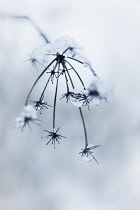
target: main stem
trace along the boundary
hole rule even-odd
[[[79,109],[82,121],[84,129],[85,137],[85,149],[88,145],[87,132],[84,119],[81,107],[79,107]]]

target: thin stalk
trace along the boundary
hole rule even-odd
[[[63,50],[65,51],[61,54],[64,55],[70,48],[69,46],[67,49],[66,47],[66,50]]]
[[[67,69],[67,73],[71,83],[73,89],[74,89],[74,85],[72,79],[68,70]]]
[[[50,80],[51,76],[51,74],[47,81],[42,93],[40,97],[40,100],[42,100],[46,89]]]
[[[84,119],[81,107],[79,107],[79,109],[82,121],[84,130],[85,138],[85,149],[88,145],[87,132]]]
[[[85,63],[77,59],[70,57],[66,57],[69,59],[71,59],[82,64],[83,64]],[[92,72],[94,76],[98,76],[97,75],[93,69],[90,64],[86,63],[89,65],[89,68]]]
[[[63,67],[65,78],[67,88],[67,92],[69,92],[69,88],[67,76],[65,70],[65,68],[67,72],[68,71],[65,64],[64,63]]]
[[[50,42],[46,36],[38,26],[31,18],[28,18],[28,19],[31,23],[36,29],[39,33],[41,37],[45,40],[46,43],[50,43]]]
[[[57,77],[56,86],[54,100],[53,113],[53,129],[55,129],[55,122],[56,108],[56,103],[58,88],[58,84],[59,76]],[[60,63],[58,66],[58,75],[59,73],[59,69]]]
[[[72,66],[71,67],[74,71],[78,77],[81,82],[82,86],[83,84],[84,89],[86,89],[84,84],[80,76],[73,66],[66,60],[64,61],[70,65],[68,66]]]
[[[36,23],[36,22],[32,20],[33,19],[28,16],[13,15],[10,15],[4,14],[3,17],[6,18],[21,19],[25,20],[31,23],[36,30],[37,30],[40,35],[45,41],[46,43],[50,43],[50,42],[46,36],[39,27]]]
[[[56,57],[43,71],[36,80],[30,90],[28,94],[26,99],[25,106],[28,104],[28,101],[31,93],[37,83],[42,76],[46,71],[53,63],[56,59]]]
[[[78,62],[82,64],[83,64],[83,62],[77,59],[70,57],[66,57],[68,58]]]

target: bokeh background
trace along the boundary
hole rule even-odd
[[[139,38],[140,36],[140,2],[137,0],[105,0],[83,0],[79,1],[55,0],[11,0],[0,0],[0,120],[0,210],[60,210],[136,210],[140,210],[140,163],[140,72],[139,68],[140,44]],[[57,124],[61,126],[61,133],[68,138],[61,141],[54,151],[52,145],[46,146],[46,140],[39,138],[44,135],[43,129],[51,129],[51,120],[52,114],[50,109],[39,116],[42,121],[41,126],[32,126],[33,132],[26,128],[22,133],[17,129],[13,129],[15,120],[22,110],[27,94],[39,71],[33,74],[26,61],[33,50],[39,46],[44,45],[44,42],[30,23],[20,20],[5,19],[2,14],[8,14],[27,15],[33,18],[36,22],[52,41],[65,35],[69,35],[82,45],[86,54],[92,62],[93,67],[104,83],[108,94],[108,99],[109,103],[103,103],[98,107],[91,107],[90,113],[86,107],[83,110],[87,126],[89,142],[93,144],[103,144],[99,149],[95,150],[94,154],[100,164],[98,165],[93,161],[89,163],[84,163],[78,153],[84,145],[84,135],[79,113],[76,107],[71,104],[66,105],[64,101],[58,101],[57,116]],[[51,100],[53,96],[50,88],[47,97]],[[85,71],[85,77],[88,77],[88,71]],[[39,92],[36,89],[34,96]]]

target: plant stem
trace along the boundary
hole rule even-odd
[[[28,101],[31,93],[37,83],[42,76],[46,71],[53,63],[56,59],[56,57],[43,71],[36,80],[30,90],[28,94],[26,99],[25,106],[28,104]]]
[[[85,149],[88,145],[87,132],[84,119],[81,107],[79,107],[79,109],[82,121],[85,135]]]
[[[84,64],[85,63],[77,59],[71,57],[67,57],[68,59],[71,59],[82,64]],[[97,76],[97,75],[89,63],[87,63],[89,65],[89,67],[92,72],[94,76]],[[86,62],[85,62],[86,63]]]
[[[65,71],[69,71],[68,70],[65,64],[63,64],[63,68],[66,82],[67,90],[68,93],[69,91],[68,79]]]
[[[83,84],[84,89],[86,89],[84,84],[80,76],[73,66],[66,60],[65,59],[66,63],[70,64],[69,65],[74,71],[78,77],[81,82],[82,86]]]
[[[58,85],[59,76],[57,77],[56,86],[54,100],[53,113],[53,131],[55,128],[55,122],[56,108],[56,101],[57,97]],[[58,76],[59,74],[59,70],[60,64],[58,64]]]
[[[47,81],[42,93],[39,100],[42,100],[44,97],[44,93],[47,87],[51,77],[51,74]]]
[[[50,43],[50,42],[46,36],[39,27],[36,23],[36,22],[32,20],[33,19],[28,16],[13,15],[8,15],[4,14],[3,17],[6,18],[21,19],[25,20],[31,23],[35,29],[39,32],[40,36],[44,39],[47,44]]]
[[[71,83],[73,89],[74,89],[74,85],[72,79],[68,70],[67,69],[67,73]]]
[[[70,57],[66,57],[68,58],[78,62],[82,64],[83,64],[83,62],[77,59]]]

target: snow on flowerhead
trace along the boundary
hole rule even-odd
[[[107,95],[103,86],[103,84],[100,79],[97,78],[93,80],[89,86],[88,91],[89,89],[89,97],[91,104],[95,105],[99,105],[100,104],[102,100],[106,100],[107,101],[106,95]]]
[[[101,102],[102,100],[106,100],[107,102],[106,94],[103,87],[102,82],[100,80],[96,79],[97,80],[93,80],[91,84],[90,83],[89,87],[79,92],[75,92],[71,93],[70,100],[71,101],[73,105],[78,106],[76,107],[88,106],[89,109],[89,105],[96,105],[98,106]]]
[[[64,37],[58,39],[51,43],[48,43],[47,45],[39,47],[33,51],[33,52],[30,59],[27,60],[30,61],[32,70],[33,69],[38,69],[39,65],[40,66],[48,67],[46,66],[56,57],[60,55],[62,55],[65,57],[62,59],[68,59],[71,64],[72,59],[75,62],[82,64],[85,67],[91,70],[94,76],[96,76],[96,74],[93,69],[91,63],[88,58],[84,55],[82,47],[78,44],[75,40],[68,36],[64,36]]]
[[[21,116],[28,118],[35,119],[37,118],[37,115],[35,110],[33,106],[31,105],[27,105],[27,107],[26,105],[21,113]]]
[[[32,105],[27,105],[27,107],[26,105],[18,118],[17,118],[15,123],[15,127],[19,128],[23,128],[21,129],[23,130],[27,123],[30,128],[29,123],[30,121],[34,121],[37,120],[37,115],[35,109]]]
[[[81,49],[80,45],[73,39],[72,38],[68,36],[64,36],[64,37],[58,39],[51,43],[48,43],[44,48],[44,54],[49,55],[63,54],[66,49],[68,49],[65,55],[66,56],[72,56],[72,58],[75,54],[75,50],[77,49]]]

